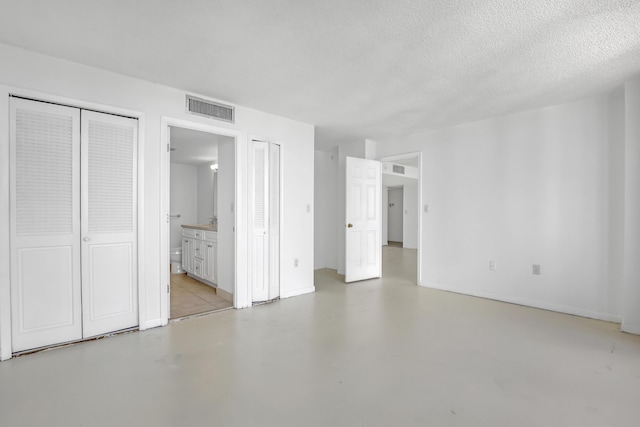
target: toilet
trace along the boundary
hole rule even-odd
[[[181,263],[182,247],[170,248],[170,252],[171,274],[179,274],[183,273]]]

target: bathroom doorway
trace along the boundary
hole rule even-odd
[[[235,217],[234,213],[235,193],[235,137],[177,126],[168,126],[169,154],[169,261],[168,318],[171,320],[233,308],[235,261]]]

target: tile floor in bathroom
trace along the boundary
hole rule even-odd
[[[174,319],[202,313],[231,308],[233,304],[217,295],[216,289],[207,285],[184,274],[171,274],[170,311],[170,319]]]

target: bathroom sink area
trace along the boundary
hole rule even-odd
[[[198,229],[196,230],[212,231],[217,232],[217,224],[191,224],[193,225],[186,224],[182,224],[182,228]]]

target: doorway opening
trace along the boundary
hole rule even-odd
[[[398,186],[386,186],[388,194],[386,208],[388,213],[386,222],[387,226],[387,246],[403,248],[403,227],[404,223],[403,218],[403,198],[404,190],[402,185]],[[383,187],[385,179],[383,176]],[[385,234],[383,231],[383,237]]]
[[[421,208],[421,153],[411,153],[381,158],[383,215],[382,220],[382,236],[383,278],[392,275],[420,284],[421,280],[420,257],[422,227]]]
[[[169,222],[169,256],[168,319],[173,320],[228,309],[234,307],[235,279],[235,216],[233,207],[235,202],[235,137],[217,133],[169,125]]]

